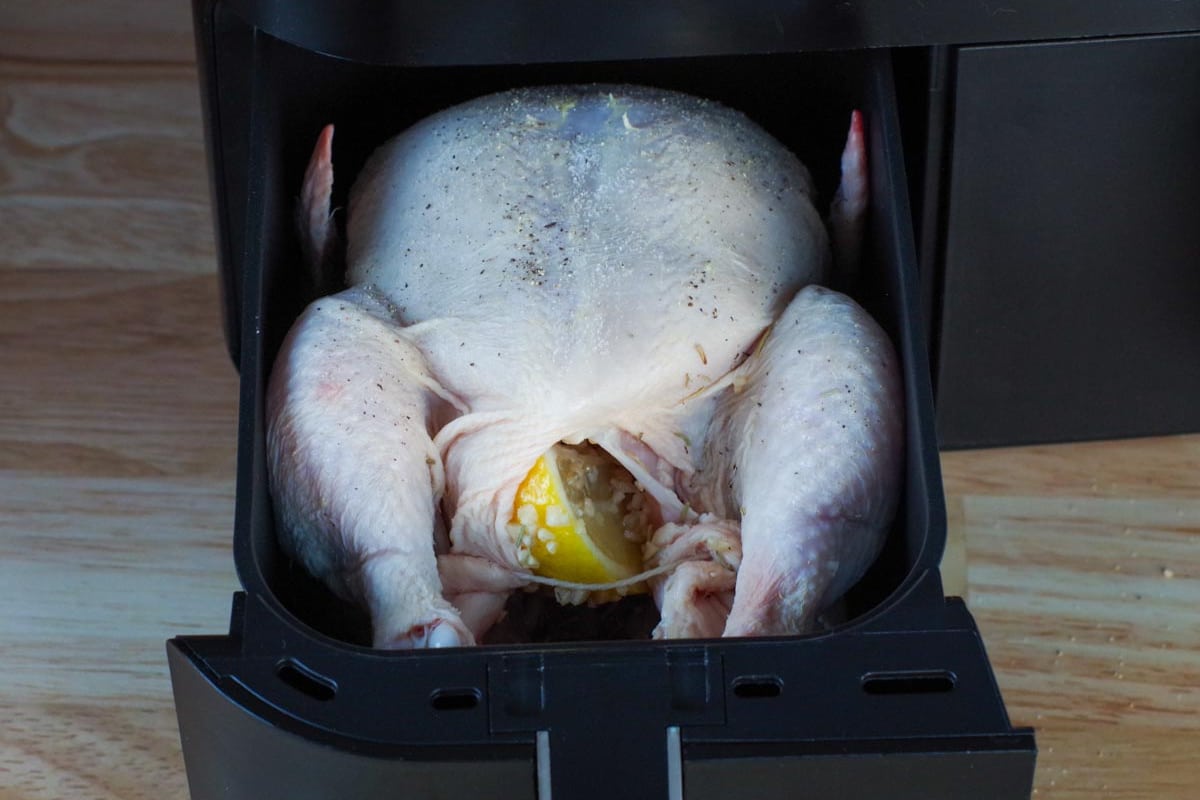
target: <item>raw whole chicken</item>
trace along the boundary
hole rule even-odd
[[[283,548],[338,593],[367,605],[377,648],[474,645],[497,620],[513,590],[552,586],[560,603],[604,602],[628,593],[651,592],[661,614],[655,637],[741,636],[801,633],[870,566],[894,514],[901,477],[902,403],[897,359],[883,330],[848,297],[822,287],[833,257],[808,174],[793,154],[738,112],[690,96],[646,87],[534,87],[485,97],[428,117],[374,153],[351,190],[346,227],[347,290],[312,303],[294,324],[275,362],[267,400],[269,468]],[[325,128],[313,153],[302,194],[302,236],[308,258],[317,264],[335,246],[329,207],[332,128]],[[839,251],[855,248],[866,195],[861,120],[854,116],[831,222]]]

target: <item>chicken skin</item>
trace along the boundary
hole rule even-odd
[[[630,591],[651,591],[662,615],[655,637],[744,636],[801,633],[869,567],[887,533],[901,483],[902,405],[898,360],[881,328],[850,298],[819,286],[831,270],[831,250],[807,171],[790,152],[740,113],[690,96],[643,87],[535,87],[480,98],[429,117],[379,148],[351,189],[346,228],[347,290],[313,302],[294,324],[276,358],[267,397],[269,471],[283,548],[338,593],[367,605],[377,648],[473,645],[496,622],[511,591],[539,584],[555,586],[562,602],[600,602]],[[331,127],[318,140],[303,190],[304,251],[317,261],[330,246]],[[865,203],[861,127],[856,115],[843,163],[843,187],[835,204],[834,237],[853,236]],[[616,544],[568,537],[587,514],[616,521]],[[559,490],[543,507],[535,498]]]

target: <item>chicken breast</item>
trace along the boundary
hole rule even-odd
[[[370,159],[352,189],[347,226],[347,291],[310,305],[285,340],[271,377],[267,413],[271,477],[285,549],[342,594],[363,600],[371,611],[378,647],[470,645],[498,618],[508,592],[534,582],[557,584],[573,602],[614,588],[546,578],[556,528],[543,516],[523,529],[518,500],[555,446],[590,443],[619,463],[631,486],[614,493],[637,510],[646,574],[613,583],[626,592],[648,578],[662,612],[661,637],[797,633],[811,625],[817,611],[859,577],[879,549],[899,491],[902,430],[897,362],[885,335],[850,299],[813,287],[830,269],[830,249],[806,169],[784,147],[738,112],[687,95],[639,87],[540,87],[487,96],[429,117],[383,146]],[[327,251],[331,131],[318,144],[306,183],[307,253]]]

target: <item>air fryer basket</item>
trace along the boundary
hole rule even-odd
[[[945,538],[945,520],[890,60],[886,51],[453,66],[379,64],[326,55],[239,26],[237,18],[200,15],[201,63],[227,308],[238,329],[230,341],[242,377],[235,552],[239,581],[228,636],[177,637],[168,649],[192,797],[453,796],[492,797],[721,797],[752,785],[759,797],[792,797],[797,787],[848,796],[1027,798],[1032,777],[1033,735],[1010,726],[973,621],[960,600],[944,598],[937,568]],[[372,149],[420,117],[461,100],[518,85],[591,82],[654,84],[710,97],[743,111],[788,145],[810,168],[824,203],[831,197],[852,108],[866,114],[872,198],[865,260],[858,282],[840,287],[854,295],[890,333],[904,367],[907,435],[904,494],[884,552],[845,602],[845,623],[812,636],[732,640],[580,642],[484,646],[446,651],[388,652],[368,649],[364,614],[339,602],[281,554],[277,545],[264,456],[263,390],[281,339],[318,288],[306,284],[291,221],[304,169],[320,127],[336,124],[334,207],[345,207],[346,190]]]
[[[262,248],[248,264],[245,309],[258,308],[243,331],[243,374],[247,382],[244,413],[254,415],[254,451],[261,450],[263,384],[284,333],[317,290],[307,282],[293,226],[295,200],[315,137],[324,123],[335,123],[333,207],[345,209],[348,186],[374,148],[418,119],[447,106],[492,91],[534,83],[625,82],[677,89],[716,99],[747,113],[797,153],[812,171],[823,203],[828,204],[838,179],[839,160],[852,108],[865,108],[870,129],[884,124],[867,93],[866,60],[860,55],[792,55],[475,68],[412,68],[366,65],[331,59],[272,39],[267,60],[271,70],[314,77],[306,81],[271,85],[272,114],[262,116],[251,140],[265,171],[260,198],[264,212],[255,236]],[[263,475],[257,462],[250,465],[255,502],[250,518],[240,518],[238,564],[244,585],[260,585],[298,621],[334,638],[357,644],[369,642],[368,627],[360,610],[339,601],[279,553]],[[911,480],[883,556],[847,600],[845,613],[852,620],[880,607],[917,570],[938,562],[941,531],[928,523],[937,498],[925,496],[920,482]],[[858,286],[845,286],[880,320],[899,347],[916,322],[899,304],[898,271],[911,268],[876,246],[870,247]],[[919,398],[910,398],[908,450],[914,459],[929,455]],[[873,214],[881,224],[896,216],[892,198],[878,181]],[[922,371],[901,348],[910,386]],[[871,164],[886,173],[890,159],[880,152]],[[341,285],[341,275],[331,275],[324,287]],[[269,80],[270,71],[257,73],[259,81]]]

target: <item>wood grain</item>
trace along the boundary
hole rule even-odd
[[[195,57],[191,21],[191,3],[186,0],[88,0],[84,2],[46,2],[42,0],[4,0],[0,21],[0,58],[26,60],[48,60],[78,62],[108,61],[165,62],[191,63]]]
[[[1200,767],[1194,758],[1200,741],[1200,436],[1177,437],[944,454],[943,467],[948,501],[962,508],[958,520],[966,546],[970,607],[978,620],[1014,724],[1035,726],[1039,737],[1038,796],[1073,798],[1182,798],[1195,796]]]
[[[183,632],[219,633],[227,623],[230,593],[237,588],[231,556],[237,377],[223,349],[196,79],[192,65],[84,65],[0,61],[0,241],[0,602],[0,798],[186,798],[187,792],[164,653],[164,639]]]
[[[162,642],[173,634],[223,632],[236,582],[230,553],[236,425],[236,378],[222,343],[199,106],[185,4],[105,1],[89,5],[21,2],[6,3],[0,26],[0,579],[0,798],[185,798],[187,793]],[[956,581],[979,622],[1013,721],[1038,728],[1041,750],[1035,789],[1039,798],[1190,798],[1200,781],[1200,486],[1200,436],[945,454],[943,459]]]

